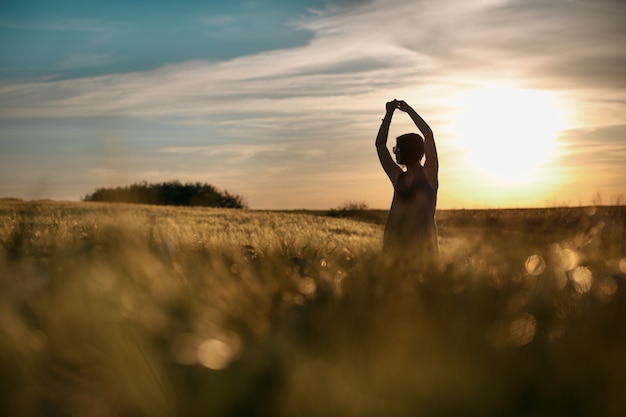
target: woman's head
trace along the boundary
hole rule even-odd
[[[424,140],[419,134],[413,133],[408,133],[398,136],[396,139],[397,144],[394,148],[394,152],[396,155],[396,159],[399,164],[408,165],[412,165],[421,160],[424,154]]]

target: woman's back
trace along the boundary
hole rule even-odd
[[[417,176],[410,182],[405,172],[399,176],[395,189],[391,207],[386,224],[383,243],[385,251],[404,252],[408,255],[422,256],[420,255],[436,256],[438,252],[437,237],[437,230],[435,216],[437,197],[437,191],[431,187],[425,176]]]

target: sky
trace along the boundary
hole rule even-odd
[[[625,203],[626,185],[626,3],[622,0],[300,0],[160,1],[0,0],[0,198],[78,200],[97,189],[147,182],[179,181],[208,183],[243,197],[252,209],[326,209],[357,201],[382,210],[390,205],[393,189],[377,158],[374,142],[388,100],[401,98],[414,108],[434,130],[440,165],[438,203],[439,209],[531,207]],[[401,133],[418,131],[405,113],[395,112],[390,130],[389,149]]]

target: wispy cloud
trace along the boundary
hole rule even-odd
[[[586,3],[558,0],[553,2],[487,1],[477,4],[454,0],[446,2],[374,1],[350,8],[330,8],[315,17],[299,22],[301,28],[316,32],[309,46],[248,56],[225,62],[194,62],[165,67],[155,71],[52,83],[30,84],[4,87],[0,92],[5,116],[61,116],[65,114],[119,114],[146,117],[202,117],[227,111],[256,112],[260,110],[295,113],[303,98],[312,109],[321,102],[332,105],[338,98],[358,97],[383,91],[406,91],[407,86],[418,89],[451,83],[454,88],[476,77],[524,77],[524,82],[556,88],[622,86],[626,81],[626,58],[622,46],[626,41],[626,30],[619,29],[626,9],[611,1],[596,2],[591,11]]]

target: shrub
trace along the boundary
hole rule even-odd
[[[219,191],[213,185],[197,183],[187,183],[183,184],[177,181],[158,183],[148,183],[144,181],[124,187],[110,188],[99,188],[94,192],[83,197],[83,201],[100,202],[116,202],[157,205],[192,206],[235,208],[247,208],[244,198],[238,195],[232,194],[227,191]]]
[[[329,211],[329,215],[333,217],[351,217],[359,212],[369,210],[367,203],[360,201],[349,201],[338,207],[334,208]]]

